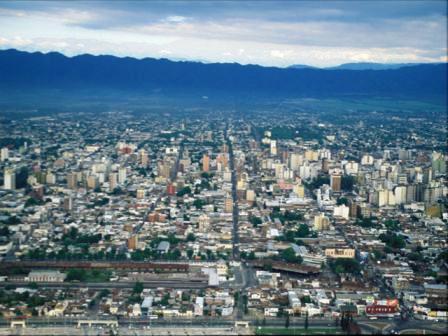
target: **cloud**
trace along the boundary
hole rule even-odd
[[[178,23],[183,22],[187,20],[187,18],[183,16],[173,15],[172,16],[168,16],[165,21],[167,22]]]
[[[16,2],[0,2],[1,47],[13,47],[47,51],[56,50],[72,55],[82,53],[126,55],[140,57],[170,57],[174,59],[200,59],[213,62],[235,62],[282,66],[298,63],[322,66],[354,61],[391,62],[428,62],[446,59],[447,22],[446,9],[442,1],[424,2],[419,1],[383,2],[372,2],[332,1],[325,4],[307,1],[243,2],[226,1],[212,2],[169,1],[133,2],[35,2],[20,1]]]

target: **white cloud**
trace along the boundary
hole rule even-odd
[[[198,20],[188,15],[165,15],[142,22],[141,17],[134,23],[120,19],[123,14],[118,10],[95,10],[63,8],[58,11],[31,11],[4,9],[0,8],[0,24],[2,28],[0,42],[2,48],[21,48],[26,50],[59,51],[72,55],[81,53],[127,55],[137,57],[153,57],[168,56],[174,59],[200,59],[212,62],[224,62],[255,63],[265,65],[286,66],[299,63],[320,66],[334,65],[347,62],[367,61],[372,62],[422,62],[446,60],[446,17],[436,16],[408,20],[382,19],[375,21],[335,21],[345,13],[337,9],[322,9],[311,11],[309,20],[264,20],[259,17],[208,19]],[[113,28],[106,29],[97,23],[115,21]],[[312,19],[313,15],[331,17],[336,19],[322,21]]]
[[[175,23],[180,23],[186,21],[187,19],[186,17],[182,16],[172,15],[174,16],[168,16],[165,20],[165,21]]]

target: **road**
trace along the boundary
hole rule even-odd
[[[70,282],[54,283],[56,282],[39,283],[38,286],[46,288],[81,288],[102,289],[125,288],[133,288],[135,284],[135,281],[131,282],[96,282],[91,283],[79,282]],[[142,281],[144,288],[156,288],[193,289],[200,289],[210,287],[207,281],[200,282],[184,280],[179,280],[175,281],[171,280],[148,280],[143,282]],[[8,282],[0,282],[0,288],[11,285],[19,287],[22,286],[30,286],[29,282]]]
[[[229,136],[228,131],[229,126],[227,124],[227,128],[225,131],[225,135],[229,152],[229,164],[231,172],[232,194],[233,207],[232,214],[233,225],[232,236],[232,244],[233,248],[232,251],[232,255],[234,260],[240,260],[239,243],[238,221],[239,215],[238,203],[237,194],[237,178],[234,161],[234,156],[232,143]]]
[[[262,320],[253,318],[235,319],[232,317],[222,317],[218,318],[214,317],[176,318],[162,318],[151,320],[146,317],[138,318],[118,318],[110,316],[91,316],[87,317],[55,317],[51,318],[41,317],[33,317],[26,320],[27,325],[35,327],[54,326],[62,327],[75,326],[79,320],[93,319],[118,321],[120,327],[128,327],[141,328],[145,327],[164,328],[182,327],[189,328],[195,327],[202,328],[226,328],[233,327],[236,321],[248,321],[251,326],[281,327],[285,327],[285,319],[266,317]],[[407,321],[383,319],[372,321],[365,317],[356,318],[356,320],[365,334],[390,334],[391,330],[399,331],[408,330],[426,330],[426,333],[438,333],[443,334],[447,327],[446,322],[423,321],[411,320]],[[335,327],[334,319],[330,318],[317,317],[308,319],[310,328],[317,327]],[[301,317],[290,317],[290,327],[304,327],[305,318]],[[10,324],[8,320],[0,318],[0,327],[6,327]]]

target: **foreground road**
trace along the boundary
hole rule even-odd
[[[50,283],[39,283],[39,286],[43,287],[52,288],[83,288],[100,289],[123,288],[133,288],[135,285],[135,281],[133,282],[109,282],[87,283],[64,282],[60,283],[48,282]],[[146,288],[159,288],[190,289],[197,289],[209,287],[208,282],[194,282],[186,280],[151,280],[142,282],[145,289]],[[0,282],[0,288],[10,285],[17,286],[28,286],[31,284],[28,282]]]

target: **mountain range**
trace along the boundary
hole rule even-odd
[[[441,63],[383,63],[361,62],[354,63],[346,63],[336,66],[329,67],[325,67],[321,68],[307,65],[299,64],[295,64],[288,67],[291,68],[298,69],[309,68],[317,69],[334,70],[379,70],[398,69],[403,67],[423,65],[429,65],[443,64]]]
[[[21,92],[45,89],[69,90],[114,89],[147,92],[153,90],[168,92],[174,90],[195,91],[205,94],[209,91],[237,94],[269,94],[291,96],[310,96],[314,97],[344,95],[419,97],[424,96],[445,96],[447,89],[447,64],[423,64],[404,66],[396,69],[374,70],[352,70],[342,66],[332,70],[313,68],[286,68],[264,67],[256,65],[242,65],[235,63],[204,63],[151,58],[137,59],[129,57],[97,56],[86,54],[72,57],[68,57],[56,52],[44,53],[37,52],[31,53],[10,49],[0,51],[0,90],[8,91],[13,90]]]

